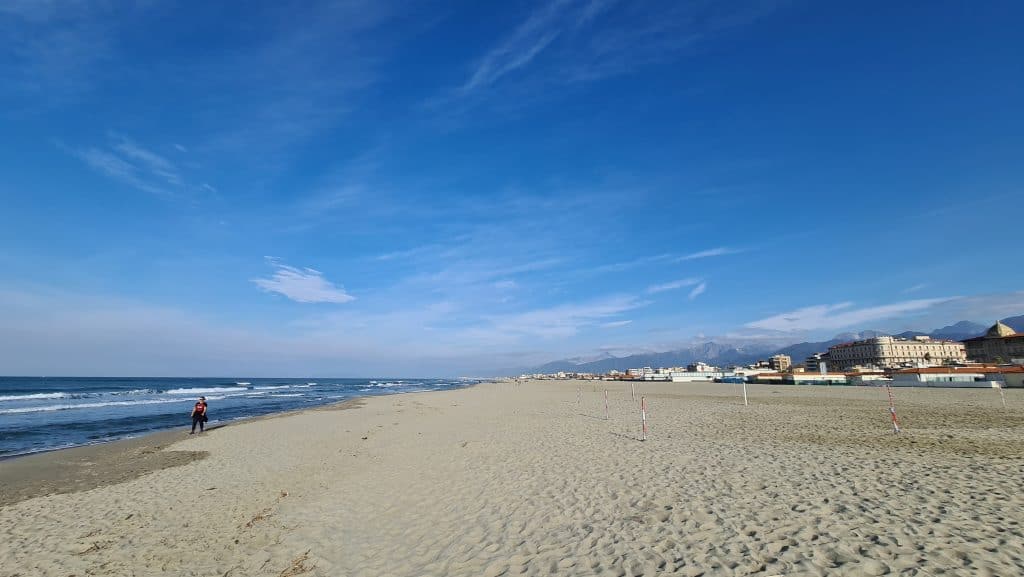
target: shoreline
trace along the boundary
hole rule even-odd
[[[357,397],[464,386],[475,381],[464,379],[445,379],[433,377],[400,379],[378,377],[369,379],[347,377],[315,382],[302,378],[255,378],[244,387],[228,384],[226,379],[215,377],[59,377],[65,384],[42,377],[0,377],[0,436],[4,438],[0,452],[0,462],[56,451],[115,442],[176,429],[188,420],[177,416],[175,401],[181,401],[181,411],[187,415],[191,409],[186,400],[190,393],[210,395],[215,402],[225,398],[223,405],[218,402],[212,414],[218,421],[207,423],[207,428],[217,427],[261,416],[329,405]],[[294,400],[283,397],[302,397]]]
[[[125,482],[153,472],[184,465],[207,457],[209,453],[202,451],[165,450],[171,445],[188,439],[189,423],[183,423],[181,427],[153,430],[136,436],[68,447],[55,448],[0,458],[0,508],[33,498],[50,495],[74,493]],[[211,432],[250,423],[298,415],[309,412],[346,410],[360,408],[368,398],[442,392],[444,391],[411,391],[376,395],[362,395],[321,405],[240,418],[206,427],[206,432],[195,436],[207,436]],[[449,390],[468,389],[491,381],[483,381]],[[104,470],[104,475],[87,474],[92,469]]]

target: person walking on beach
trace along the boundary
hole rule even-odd
[[[191,414],[192,420],[192,426],[190,434],[194,434],[197,424],[199,425],[200,433],[204,432],[205,423],[208,419],[207,414],[207,405],[205,397],[201,396],[195,404]]]

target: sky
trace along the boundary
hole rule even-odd
[[[483,375],[563,358],[669,350],[697,342],[792,343],[854,330],[933,329],[962,319],[985,323],[1024,312],[1024,259],[1020,256],[1024,174],[1024,4],[1017,2],[616,1],[580,0],[439,3],[378,0],[224,3],[12,0],[0,8],[0,375],[425,376]]]

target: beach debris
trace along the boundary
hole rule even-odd
[[[311,550],[307,549],[307,551],[294,559],[289,566],[280,573],[278,577],[292,577],[313,571],[316,567],[315,563],[311,565],[306,565]]]
[[[86,549],[78,552],[75,554],[81,556],[100,551],[105,548],[109,547],[112,544],[109,542],[98,541],[93,543]]]
[[[260,522],[272,516],[272,510],[275,505],[279,504],[282,499],[288,496],[288,491],[280,491],[279,495],[272,505],[261,510],[243,526],[246,528],[251,528]]]
[[[251,519],[245,524],[245,528],[251,528],[261,521],[266,519],[271,516],[271,508],[265,508],[259,512]]]

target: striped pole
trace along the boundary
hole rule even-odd
[[[1005,396],[1003,391],[1003,387],[997,382],[995,385],[999,392],[1001,399],[1003,408],[1005,409],[1006,407]]]
[[[606,420],[610,418],[609,415],[608,394],[607,390],[604,390],[604,398],[605,412],[605,416]]]
[[[890,385],[885,385],[889,401],[889,410],[891,417],[893,429],[893,433],[896,434],[901,432],[894,402],[894,394]]]
[[[642,428],[642,432],[641,441],[646,441],[647,433],[647,420],[646,403],[645,398],[643,395],[641,398],[641,408]]]

